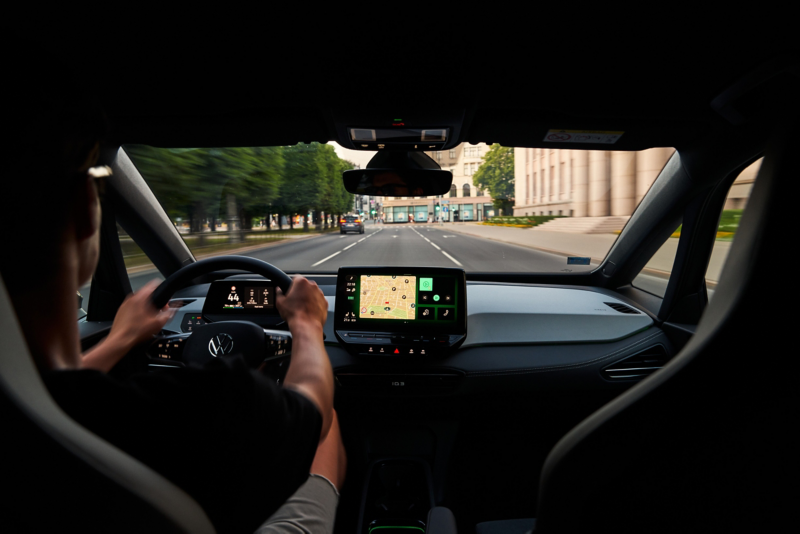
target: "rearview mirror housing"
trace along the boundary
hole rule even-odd
[[[411,196],[429,196],[442,195],[450,192],[453,176],[450,171],[419,169],[363,169],[346,171],[343,174],[344,184],[347,191],[354,194],[376,196],[396,197]]]
[[[387,152],[377,153],[368,164],[366,169],[344,171],[343,176],[345,188],[350,193],[362,195],[394,197],[415,196],[429,196],[444,195],[450,191],[453,177],[451,172],[442,170],[429,156],[420,152]]]

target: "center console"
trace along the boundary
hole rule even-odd
[[[367,357],[408,358],[423,358],[444,355],[454,350],[463,343],[467,333],[466,278],[464,270],[447,268],[341,267],[338,273],[334,322],[335,336],[342,346],[351,353]]]

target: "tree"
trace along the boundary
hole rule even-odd
[[[487,189],[493,200],[493,204],[496,209],[501,209],[504,216],[510,212],[514,203],[515,174],[514,161],[514,149],[510,147],[505,147],[495,144],[490,149],[484,157],[484,162],[473,176],[473,184],[480,189]]]

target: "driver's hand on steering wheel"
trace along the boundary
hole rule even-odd
[[[303,277],[299,276],[294,278],[288,293],[284,295],[281,289],[277,287],[277,297],[276,302],[279,313],[291,328],[302,324],[315,323],[322,327],[325,323],[327,316],[328,304],[322,292],[316,283]]]
[[[171,318],[175,315],[176,309],[171,309],[167,306],[159,310],[153,304],[151,298],[152,293],[159,284],[158,280],[152,280],[136,292],[126,298],[118,310],[108,336],[83,355],[82,362],[82,367],[95,369],[107,372],[124,356],[137,345],[151,338],[160,331]]]

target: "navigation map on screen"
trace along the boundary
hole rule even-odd
[[[359,311],[359,317],[366,319],[395,319],[412,320],[416,318],[416,276],[403,275],[399,276],[377,276],[361,275],[360,280]]]

